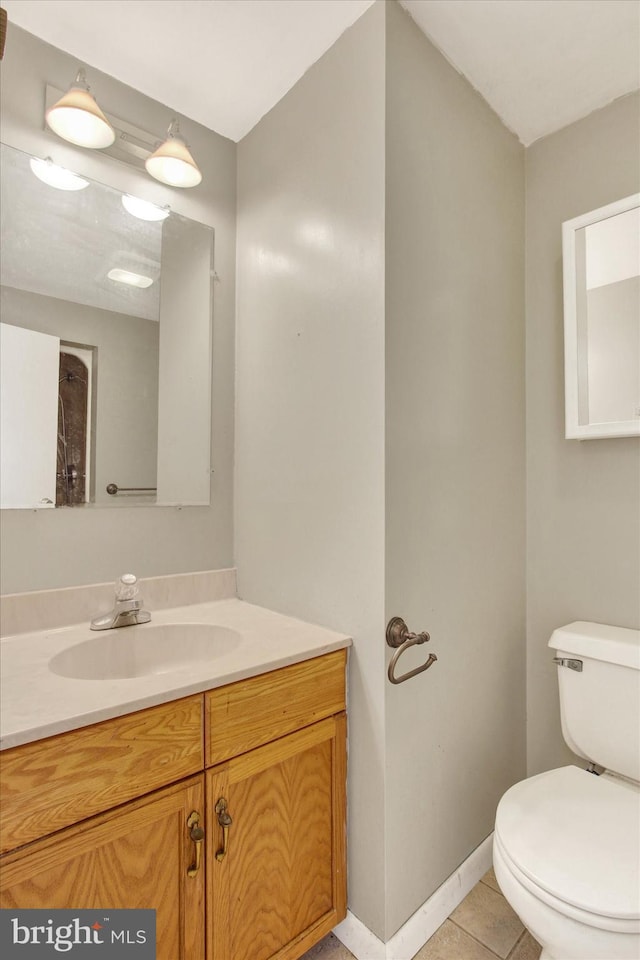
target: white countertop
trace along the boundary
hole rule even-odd
[[[50,659],[64,649],[88,640],[115,634],[126,644],[128,630],[145,630],[144,626],[120,628],[103,632],[91,631],[88,623],[8,637],[0,640],[0,750],[9,748],[217,687],[350,646],[351,640],[346,636],[233,598],[152,612],[152,624],[200,623],[217,625],[237,631],[242,639],[227,651],[209,661],[181,665],[170,672],[146,675],[129,679],[89,680],[70,679],[55,674],[48,667]]]

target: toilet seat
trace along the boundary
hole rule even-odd
[[[537,885],[521,872],[509,858],[496,833],[494,837],[494,867],[498,875],[498,861],[508,873],[513,881],[556,914],[568,918],[587,928],[595,928],[599,931],[605,931],[615,934],[635,935],[640,937],[640,920],[632,919],[620,919],[608,917],[578,908],[565,901],[553,896]]]
[[[556,910],[591,926],[626,933],[640,933],[640,792],[634,784],[607,776],[596,777],[572,765],[547,772],[516,784],[501,798],[496,817],[496,843],[508,869],[530,892]]]

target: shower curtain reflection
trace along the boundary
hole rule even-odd
[[[89,397],[89,370],[83,361],[77,356],[71,353],[61,352],[58,397],[58,427],[57,450],[56,491],[56,506],[66,506],[84,503],[87,499],[87,440]]]

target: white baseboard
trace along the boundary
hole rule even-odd
[[[492,849],[493,833],[470,854],[460,866],[385,944],[351,913],[333,931],[337,937],[358,960],[411,960],[438,928],[450,915],[492,865]]]
[[[350,952],[359,960],[387,960],[388,955],[386,951],[387,945],[378,939],[352,912],[348,911],[345,919],[333,929],[333,933]]]

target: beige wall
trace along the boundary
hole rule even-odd
[[[233,563],[233,531],[232,506],[235,272],[235,212],[236,144],[187,119],[182,126],[204,174],[203,184],[191,191],[177,191],[155,182],[144,173],[92,151],[75,148],[42,129],[46,82],[65,90],[78,69],[77,60],[10,24],[2,70],[1,106],[3,142],[38,156],[51,156],[55,162],[122,190],[161,204],[169,203],[177,212],[210,225],[215,229],[215,266],[221,282],[214,285],[213,399],[211,507],[180,508],[103,506],[77,510],[2,511],[2,591],[13,592],[111,580],[126,569],[148,576],[228,566]],[[159,135],[168,127],[174,111],[87,66],[92,87],[105,111]]]
[[[246,137],[238,148],[238,267],[236,461],[236,553],[241,597],[351,633],[355,642],[350,663],[349,906],[369,928],[382,936],[384,925],[383,803],[384,799],[384,642],[383,637],[384,541],[384,5],[371,7]]]
[[[640,191],[640,94],[624,98],[529,147],[526,158],[527,181],[526,287],[527,321],[527,523],[528,646],[527,665],[528,765],[530,774],[572,761],[561,737],[556,676],[547,643],[553,628],[578,619],[635,627],[640,627],[640,440],[633,438],[578,441],[564,439],[563,325],[561,222]]]
[[[349,908],[381,940],[387,940],[490,831],[499,794],[524,772],[524,471],[523,148],[395,4],[378,3],[351,28],[239,145],[236,544],[241,596],[354,633],[350,696]],[[404,614],[413,628],[430,628],[440,660],[431,673],[398,688],[386,681],[385,614]]]
[[[525,771],[524,383],[524,149],[464,78],[452,68],[398,5],[387,4],[386,219],[386,616],[403,615],[411,630],[428,630],[438,661],[428,672],[399,686],[386,685],[386,839],[387,937],[393,934],[491,831],[499,797]],[[423,646],[405,660],[411,666],[427,657]]]

